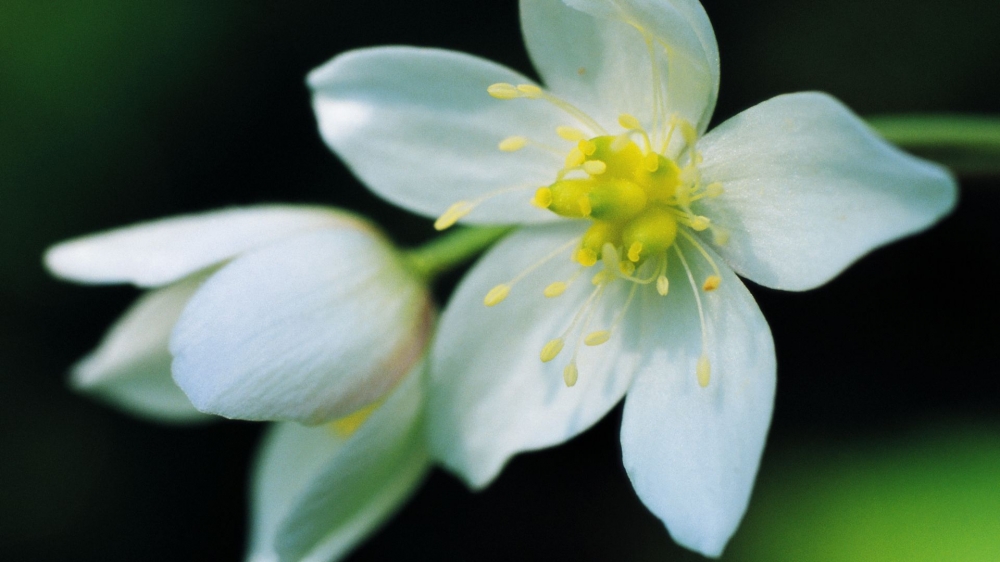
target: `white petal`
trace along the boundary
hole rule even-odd
[[[421,354],[427,337],[430,307],[424,288],[406,269],[388,242],[366,231],[343,229],[308,233],[239,257],[210,278],[194,296],[178,322],[171,341],[174,378],[199,410],[235,418],[261,420],[292,420],[315,424],[346,414],[385,395]]]
[[[553,215],[529,205],[535,188],[554,182],[556,173],[562,166],[562,159],[532,145],[515,153],[500,152],[497,144],[506,137],[518,135],[549,144],[560,143],[554,132],[562,117],[552,105],[539,100],[497,100],[486,93],[489,85],[500,82],[523,84],[531,81],[504,67],[475,57],[448,51],[402,47],[386,47],[346,52],[309,74],[309,83],[314,92],[314,106],[324,140],[373,191],[397,204],[425,215],[438,216],[457,200],[473,200],[493,191],[520,187],[525,189],[497,196],[469,215],[468,221],[484,223],[533,222],[550,220]]]
[[[229,259],[246,250],[302,232],[345,225],[356,226],[362,222],[348,214],[319,207],[277,205],[229,209],[157,220],[66,241],[49,249],[45,256],[45,264],[54,275],[65,279],[87,283],[133,283],[142,287],[155,287],[170,283],[197,271]]]
[[[432,352],[428,420],[432,451],[475,488],[489,483],[513,454],[563,442],[591,426],[619,401],[629,384],[636,353],[624,348],[629,334],[616,334],[607,344],[579,349],[579,380],[574,387],[566,388],[562,371],[571,358],[579,330],[571,334],[561,354],[549,363],[540,362],[540,352],[547,341],[561,336],[594,288],[589,280],[597,268],[588,269],[561,297],[546,299],[542,291],[549,283],[567,279],[580,267],[568,259],[575,245],[516,285],[505,301],[489,309],[483,306],[484,295],[494,286],[510,280],[528,266],[581,235],[583,224],[575,223],[525,228],[507,237],[490,250],[463,280],[444,311]],[[617,292],[605,296],[594,314],[587,331],[607,330],[624,297]]]
[[[253,562],[292,560],[323,562],[339,559],[370,534],[398,508],[418,486],[430,465],[419,421],[422,398],[418,373],[415,369],[355,433],[346,438],[329,426],[309,428],[293,423],[277,424],[267,435],[257,459],[252,488],[252,527],[250,549],[247,559]]]
[[[872,249],[928,227],[952,209],[957,187],[946,169],[908,155],[885,142],[838,101],[822,93],[801,93],[776,97],[741,113],[711,132],[698,145],[704,157],[703,174],[707,182],[721,181],[725,194],[705,205],[704,213],[730,233],[726,243],[715,248],[739,273],[760,284],[780,289],[803,290],[823,284]]]
[[[95,351],[79,362],[72,370],[72,384],[78,389],[95,394],[136,415],[163,421],[178,422],[202,421],[212,418],[197,411],[171,377],[168,343],[171,331],[187,302],[204,279],[204,275],[197,275],[144,295],[113,325]]]
[[[701,5],[693,0],[565,0],[520,0],[522,25],[529,52],[545,83],[556,93],[574,101],[608,127],[614,126],[620,113],[630,113],[639,118],[647,127],[652,125],[655,87],[660,87],[666,95],[663,116],[675,112],[703,130],[707,125],[715,105],[719,82],[719,53],[711,25]],[[653,40],[658,80],[654,78],[653,65],[644,32]]]
[[[622,443],[624,466],[640,498],[665,524],[676,542],[709,556],[718,556],[738,525],[746,509],[771,419],[775,387],[775,355],[769,328],[753,298],[735,275],[723,266],[721,286],[713,292],[700,292],[704,307],[711,374],[707,387],[699,385],[695,369],[702,352],[700,325],[692,290],[676,258],[671,264],[671,289],[666,299],[648,291],[641,306],[647,331],[642,338],[646,355],[626,399],[622,424]],[[711,271],[696,251],[685,252],[699,284]]]

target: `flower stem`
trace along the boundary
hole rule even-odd
[[[404,253],[411,266],[419,275],[430,280],[464,263],[511,231],[512,227],[465,227],[455,229],[420,246]]]
[[[901,147],[945,164],[960,173],[973,174],[1000,174],[1000,117],[987,116],[936,114],[914,115],[887,115],[868,118],[868,123],[887,139]]]

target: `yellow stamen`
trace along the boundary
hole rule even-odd
[[[514,99],[522,96],[521,94],[514,85],[507,83],[496,83],[486,88],[489,95],[497,99],[507,100],[508,99]]]
[[[584,343],[589,346],[598,346],[610,340],[611,332],[607,330],[598,331],[592,332],[585,337]]]
[[[506,152],[513,152],[523,149],[528,143],[528,139],[522,136],[512,136],[504,139],[498,144],[499,150]]]
[[[657,277],[656,286],[657,292],[662,296],[666,296],[669,291],[669,280],[667,276],[662,274]]]
[[[628,130],[638,130],[642,129],[642,126],[637,118],[630,114],[624,113],[619,116],[618,121],[619,125]]]
[[[628,277],[632,275],[635,271],[636,267],[635,263],[626,260],[622,260],[619,264],[619,269],[623,276]]]
[[[584,217],[591,215],[592,211],[592,207],[589,196],[583,194],[578,200],[578,204],[580,211]]]
[[[541,362],[548,362],[555,358],[561,351],[564,345],[564,339],[560,337],[549,341],[542,349],[540,355]]]
[[[590,267],[596,264],[597,260],[597,254],[594,250],[587,248],[580,248],[574,256],[576,261],[585,267]]]
[[[546,209],[552,204],[553,198],[551,189],[547,187],[542,187],[537,190],[533,199],[532,200],[532,204],[539,208]]]
[[[723,187],[721,183],[717,182],[709,183],[705,188],[706,195],[710,198],[714,198],[719,196],[724,192]]]
[[[627,253],[628,259],[632,262],[639,262],[640,256],[643,246],[642,242],[636,241],[631,244]]]
[[[377,408],[384,402],[380,400],[374,403],[368,405],[348,415],[331,422],[329,426],[338,437],[343,438],[349,437],[358,430]]]
[[[565,140],[575,142],[585,139],[586,136],[583,132],[576,128],[567,126],[560,126],[555,129],[558,136]]]
[[[656,172],[659,168],[659,156],[655,153],[650,152],[644,156],[643,165],[645,169],[649,172]]]
[[[690,221],[689,225],[693,230],[698,231],[702,231],[706,229],[710,226],[710,221],[707,217],[703,216],[694,216]]]
[[[553,298],[562,295],[565,291],[567,287],[567,283],[561,281],[557,281],[552,283],[545,288],[543,292],[544,296],[548,298]]]
[[[564,369],[563,374],[564,382],[567,387],[573,387],[577,382],[579,373],[577,367],[575,363],[571,362]]]
[[[600,160],[588,160],[583,165],[584,171],[593,176],[599,175],[604,173],[607,169],[606,163]]]
[[[484,299],[484,306],[491,307],[497,305],[507,298],[511,290],[511,285],[506,284],[502,284],[496,286],[488,292]]]
[[[699,385],[703,388],[707,387],[710,382],[711,374],[711,365],[708,357],[704,354],[702,354],[697,361],[696,370],[696,374]]]
[[[713,291],[718,288],[721,282],[721,277],[716,275],[712,275],[707,277],[703,285],[703,290],[707,292],[709,291]]]
[[[585,155],[588,156],[595,154],[597,148],[595,143],[589,140],[582,140],[578,142],[577,148]]]
[[[542,89],[540,87],[530,84],[521,84],[516,87],[517,91],[524,95],[524,97],[531,99],[536,99],[542,97],[543,93]]]
[[[568,153],[564,162],[564,167],[568,169],[571,168],[575,168],[581,165],[586,159],[586,157],[582,151],[578,148],[574,148]]]
[[[439,231],[444,230],[452,226],[459,220],[469,214],[474,209],[474,204],[467,201],[459,201],[450,206],[434,223],[434,228]]]

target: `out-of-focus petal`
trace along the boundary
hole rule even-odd
[[[719,83],[719,55],[713,29],[701,5],[695,0],[520,0],[522,27],[529,52],[544,81],[554,92],[575,102],[607,127],[614,126],[620,113],[631,113],[647,127],[652,127],[654,107],[658,109],[661,122],[675,112],[703,131],[707,126],[714,109]],[[653,99],[658,87],[663,94],[661,100]]]
[[[703,342],[694,294],[683,270],[675,260],[672,266],[670,294],[664,299],[648,290],[639,306],[645,328],[642,340],[646,354],[626,398],[621,431],[624,465],[637,493],[649,509],[663,521],[676,542],[709,556],[718,556],[737,527],[747,507],[771,419],[775,387],[776,356],[768,325],[749,292],[732,272],[723,267],[721,284],[714,292],[700,292],[706,321],[706,353],[711,368],[707,386],[701,386],[697,372]],[[686,254],[697,284],[713,272],[699,255],[690,249]]]
[[[727,233],[725,243],[715,245],[718,252],[742,275],[758,283],[779,289],[804,290],[823,284],[872,249],[928,227],[950,211],[956,201],[956,184],[944,168],[904,153],[883,140],[833,97],[819,93],[801,93],[779,96],[737,115],[708,134],[698,144],[705,160],[701,170],[706,182],[721,182],[725,193],[704,205],[705,214]]]
[[[505,137],[521,135],[546,144],[564,143],[554,134],[563,117],[553,105],[537,100],[497,100],[488,95],[487,88],[496,82],[531,83],[528,79],[500,65],[465,54],[441,50],[404,47],[383,47],[346,52],[313,71],[308,80],[314,94],[314,106],[322,135],[330,147],[340,155],[357,176],[375,192],[398,205],[429,216],[438,216],[459,200],[473,201],[495,191],[522,188],[501,194],[467,215],[468,222],[489,223],[535,222],[551,220],[554,216],[528,204],[535,188],[553,182],[563,159],[531,145],[515,153],[500,152],[498,145]]]
[[[596,347],[581,346],[578,358],[579,379],[575,386],[567,388],[562,374],[579,340],[579,331],[590,317],[588,332],[609,328],[625,297],[619,292],[603,295],[592,312],[585,312],[557,358],[545,364],[539,359],[543,344],[562,335],[594,289],[589,278],[597,271],[590,269],[557,298],[545,298],[542,291],[548,284],[569,279],[580,266],[569,260],[584,225],[577,223],[525,228],[507,237],[489,251],[463,280],[443,313],[431,355],[428,419],[429,436],[433,453],[474,488],[487,485],[513,454],[561,443],[591,426],[619,401],[628,386],[638,350],[628,348],[624,342],[633,341],[627,333],[615,334],[609,342]],[[562,253],[515,285],[506,300],[492,308],[484,307],[484,297],[493,287],[509,280],[562,246]]]
[[[258,457],[252,483],[252,526],[250,547],[247,558],[250,562],[266,562],[284,560],[323,562],[339,559],[379,527],[415,490],[430,466],[420,424],[422,394],[419,367],[405,378],[389,398],[352,434],[346,435],[334,424],[311,428],[292,423],[277,424],[266,437]]]
[[[196,409],[173,381],[170,370],[171,358],[168,347],[170,333],[187,302],[204,280],[205,275],[195,275],[163,288],[152,291],[143,296],[112,326],[96,349],[73,368],[71,382],[76,388],[96,395],[137,416],[172,422],[192,422],[212,419]]]
[[[63,242],[49,249],[45,256],[45,264],[53,274],[64,279],[86,283],[131,283],[143,287],[161,286],[178,280],[200,270],[227,260],[244,251],[296,234],[321,228],[357,227],[363,223],[349,214],[319,207],[282,205],[271,205],[229,209],[162,219],[91,235]]]
[[[199,410],[228,417],[257,420],[292,420],[313,424],[342,416],[382,397],[411,367],[424,350],[431,310],[425,288],[404,266],[388,242],[371,232],[353,229],[314,231],[243,255],[214,274],[193,297],[178,322],[171,341],[174,378]]]

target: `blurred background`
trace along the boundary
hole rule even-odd
[[[385,205],[367,192],[320,142],[303,79],[307,71],[346,49],[383,44],[435,46],[472,52],[531,74],[513,0],[478,2],[193,0],[0,0],[0,511],[0,559],[22,561],[77,560],[239,560],[246,533],[246,479],[261,425],[233,421],[180,429],[138,420],[68,390],[65,373],[139,293],[128,287],[87,288],[54,281],[40,266],[43,250],[61,239],[157,217],[258,202],[309,202],[347,207],[376,218],[404,246],[430,238],[430,222]],[[1000,560],[1000,317],[995,289],[1000,283],[1000,177],[976,174],[961,177],[961,201],[955,213],[928,232],[874,252],[827,286],[805,294],[783,293],[750,286],[773,329],[778,354],[779,386],[773,427],[750,510],[723,560]],[[761,2],[706,1],[722,55],[722,85],[716,123],[778,93],[807,90],[829,91],[863,115],[908,112],[970,112],[1000,114],[1000,13],[995,0],[772,0]],[[354,554],[353,560],[698,560],[675,544],[635,495],[621,466],[617,409],[595,428],[563,447],[517,457],[489,490],[473,495],[451,476],[436,470],[410,504]],[[455,278],[443,281],[438,294],[445,299]]]

